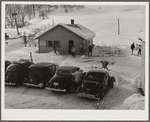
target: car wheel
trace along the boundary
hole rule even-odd
[[[26,73],[23,77],[23,82],[27,82],[27,75]]]
[[[41,84],[40,87],[40,89],[43,89],[45,87],[44,84]]]
[[[37,83],[37,78],[34,76],[32,74],[29,78],[29,82],[32,83]]]
[[[105,88],[103,86],[99,92],[99,97],[101,101],[104,97],[105,93],[104,92]]]

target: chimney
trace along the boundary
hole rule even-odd
[[[71,24],[74,25],[74,19],[71,19]]]

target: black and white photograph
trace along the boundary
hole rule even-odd
[[[149,98],[148,100],[149,92],[149,20],[149,2],[37,2],[19,1],[17,2],[3,1],[1,9],[1,65],[1,113],[2,120],[95,120],[99,121],[104,120],[148,120]]]

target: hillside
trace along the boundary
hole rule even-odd
[[[52,27],[52,21],[54,21],[54,25],[58,24],[59,23],[66,23],[66,24],[70,23],[71,19],[74,19],[75,23],[79,23],[88,28],[96,33],[96,37],[94,39],[94,43],[97,45],[114,45],[118,44],[127,45],[131,44],[133,42],[138,42],[138,38],[143,38],[144,41],[145,27],[145,10],[144,6],[94,6],[90,5],[92,6],[86,6],[82,9],[78,10],[68,13],[62,13],[60,9],[58,9],[48,15],[48,18],[43,20],[40,18],[35,18],[29,21],[29,26],[18,29],[22,36],[24,32],[28,35],[30,35],[34,34],[36,30],[40,30],[39,34],[43,32]],[[9,28],[4,31],[8,33],[12,38],[17,36],[16,31],[15,29],[9,29]],[[119,18],[120,28],[120,35],[118,35],[118,20]]]

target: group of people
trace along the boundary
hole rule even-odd
[[[87,55],[89,56],[87,57],[92,56],[92,52],[94,45],[94,44],[89,45],[84,47],[81,42],[80,47],[80,54],[84,54],[86,56]],[[76,54],[76,50],[74,46],[74,45],[70,45],[71,53],[71,54],[73,58],[77,56],[76,55],[75,52]]]
[[[132,56],[135,48],[134,41],[131,45],[132,54]],[[138,49],[139,47],[138,51],[138,55],[141,55],[141,45],[139,45]]]

